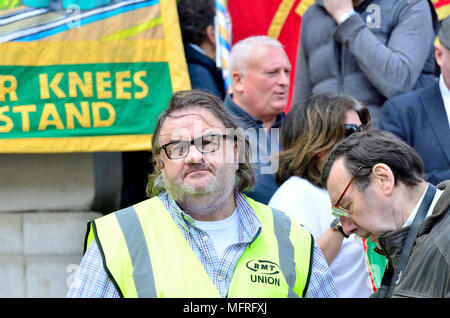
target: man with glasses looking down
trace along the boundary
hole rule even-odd
[[[67,296],[72,297],[170,297],[175,298],[246,297],[338,297],[335,284],[321,250],[315,243],[310,233],[283,213],[251,199],[240,192],[251,187],[256,179],[250,160],[250,146],[242,130],[227,113],[221,100],[217,96],[196,90],[178,92],[174,94],[167,109],[160,115],[152,140],[152,149],[156,172],[149,178],[147,191],[152,198],[127,208],[105,216],[91,222],[88,231],[85,254]]]
[[[436,187],[424,180],[424,167],[422,161],[414,149],[390,133],[376,129],[353,134],[334,147],[323,169],[321,179],[323,185],[327,188],[333,205],[331,213],[339,217],[344,233],[357,235],[377,242],[377,251],[384,254],[388,261],[380,288],[372,297],[437,297],[446,298],[450,297],[449,249],[450,245],[449,219],[450,205],[450,180],[444,181]]]

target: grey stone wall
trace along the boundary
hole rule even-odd
[[[87,222],[104,214],[93,211],[94,202],[109,201],[109,208],[114,209],[117,205],[120,188],[120,166],[117,155],[109,156],[105,165],[101,165],[103,157],[98,157],[94,160],[95,155],[91,153],[82,154],[0,154],[0,297],[64,297],[82,256],[84,240]],[[102,175],[108,175],[110,179],[107,193],[110,198],[101,196],[99,186],[105,183],[95,181],[96,175],[103,180]],[[118,167],[119,171],[111,172],[111,165]]]

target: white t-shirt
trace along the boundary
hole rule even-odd
[[[292,218],[304,226],[313,236],[316,241],[326,230],[330,229],[330,224],[334,217],[331,213],[331,204],[330,199],[326,190],[315,186],[305,179],[296,176],[292,176],[282,184],[274,194],[269,203],[269,206],[289,214]],[[366,266],[364,249],[360,238],[355,235],[351,235],[348,239],[344,239],[341,249],[332,263],[330,269],[333,275],[340,297],[349,298],[354,298],[358,297],[365,298],[372,294],[368,271]]]
[[[239,242],[239,215],[236,209],[233,214],[227,218],[222,220],[216,221],[201,221],[195,220],[196,226],[206,232],[212,240],[214,246],[218,255],[219,259],[221,258],[223,253],[227,247],[231,245]]]

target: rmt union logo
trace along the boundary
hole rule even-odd
[[[252,282],[256,283],[260,283],[280,286],[280,279],[273,276],[281,272],[279,266],[275,263],[270,261],[264,260],[252,260],[246,263],[246,267],[252,271],[250,278]]]

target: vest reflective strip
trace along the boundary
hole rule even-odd
[[[157,296],[152,266],[148,249],[146,246],[146,242],[142,227],[134,207],[130,207],[114,213],[117,219],[125,239],[132,263],[133,267],[133,277],[138,297],[143,298],[156,298]]]
[[[279,264],[286,281],[289,287],[288,296],[290,298],[299,298],[299,296],[295,293],[293,289],[295,285],[296,279],[296,274],[294,258],[294,247],[289,239],[291,226],[291,222],[290,218],[285,215],[281,212],[277,210],[272,208],[274,224],[274,230],[276,238],[277,238],[279,255]]]
[[[156,298],[157,295],[151,262],[148,249],[142,247],[146,247],[146,242],[142,227],[136,211],[132,206],[115,213],[117,219],[125,239],[126,243],[134,269],[133,273],[133,277],[138,297],[148,297]],[[293,290],[296,280],[296,274],[294,258],[294,247],[290,239],[291,219],[281,212],[272,208],[275,235],[278,244],[279,258],[279,262],[281,270],[289,287],[288,294],[288,298],[296,298],[300,297]]]

